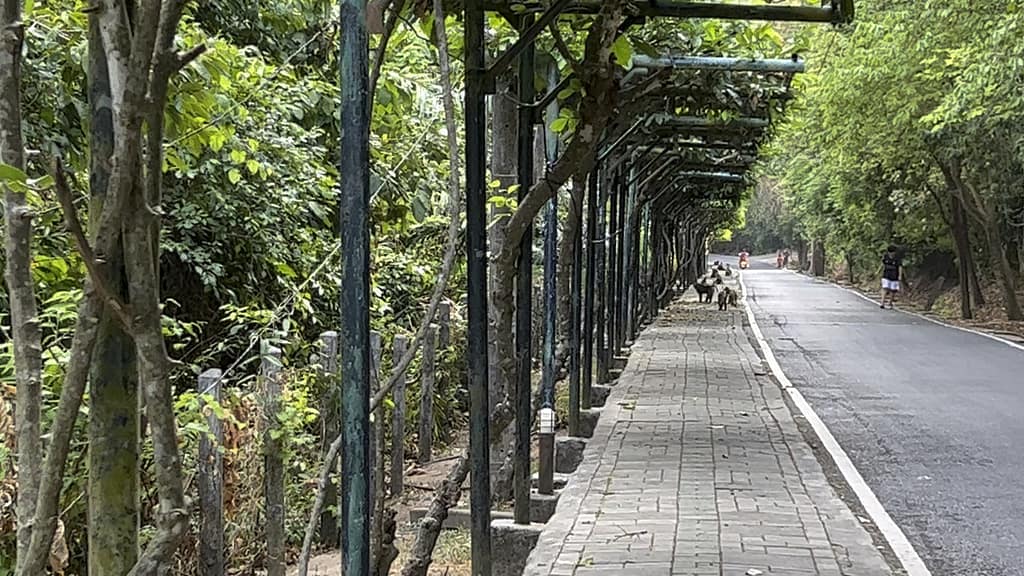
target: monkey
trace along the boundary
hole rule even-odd
[[[734,299],[733,295],[735,294],[730,287],[726,287],[720,291],[718,295],[718,308],[720,311],[724,311],[728,310],[728,306],[732,303]]]
[[[713,294],[715,290],[713,286],[704,284],[701,282],[696,282],[693,286],[698,295],[700,304],[705,302],[705,296],[707,303],[711,303]]]

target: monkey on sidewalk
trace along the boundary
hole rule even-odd
[[[718,309],[721,311],[726,311],[730,305],[736,307],[738,300],[738,293],[729,287],[724,287],[718,294]]]

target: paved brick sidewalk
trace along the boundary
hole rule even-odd
[[[608,401],[582,463],[564,491],[556,513],[543,532],[523,574],[561,576],[577,575],[708,576],[775,575],[868,576],[892,574],[867,532],[831,488],[809,445],[800,433],[777,385],[766,375],[742,327],[742,311],[723,312],[690,304],[677,304],[644,332],[633,348],[629,363]]]

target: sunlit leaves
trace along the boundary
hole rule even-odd
[[[618,37],[612,46],[612,52],[618,64],[626,69],[630,65],[634,51],[633,46],[627,35],[623,35]]]

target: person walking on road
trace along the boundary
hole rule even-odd
[[[887,250],[882,259],[882,291],[880,308],[884,309],[886,306],[886,300],[888,299],[890,309],[892,309],[896,295],[900,292],[900,282],[902,271],[902,262],[897,252],[896,246],[890,245]]]

